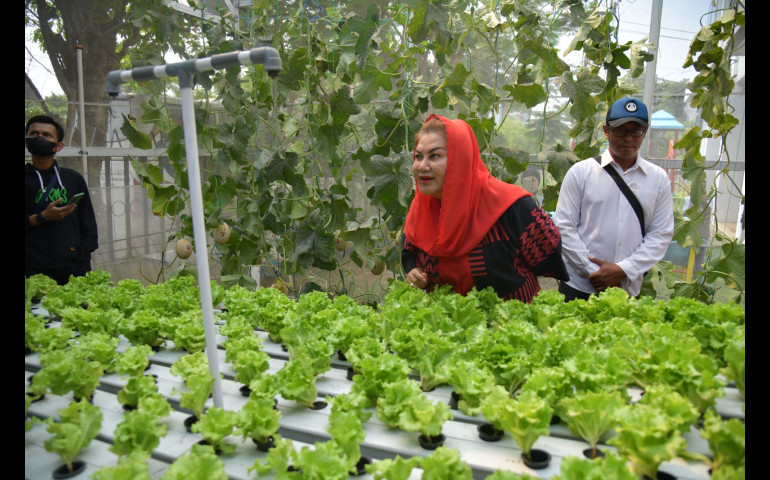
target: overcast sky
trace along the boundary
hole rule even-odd
[[[662,10],[662,18],[660,32],[660,49],[657,61],[657,78],[675,81],[692,78],[696,72],[691,68],[682,69],[691,40],[700,28],[701,22],[706,23],[706,19],[701,20],[701,16],[711,9],[711,0],[661,0]],[[620,0],[618,9],[620,22],[618,40],[621,44],[631,41],[635,41],[649,35],[651,15],[653,0]],[[47,55],[41,52],[31,38],[31,34],[27,30],[25,42],[25,69],[41,93],[45,97],[53,93],[63,93],[53,72]]]

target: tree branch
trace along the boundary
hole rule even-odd
[[[25,81],[27,89],[32,93],[37,101],[40,105],[44,113],[63,125],[62,119],[56,114],[51,111],[48,106],[45,100],[42,96],[32,80],[25,71]]]

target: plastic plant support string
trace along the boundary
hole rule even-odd
[[[273,47],[259,47],[246,51],[237,51],[160,66],[139,67],[131,70],[113,71],[108,73],[105,89],[112,96],[119,94],[119,85],[132,80],[144,81],[172,76],[178,76],[181,95],[183,127],[188,168],[188,178],[195,244],[199,247],[195,249],[201,306],[203,319],[206,349],[210,372],[214,379],[212,391],[213,402],[216,407],[223,408],[222,394],[217,349],[216,329],[214,324],[207,244],[203,209],[202,194],[192,90],[192,73],[246,64],[263,63],[271,77],[277,76],[282,67],[280,56]]]

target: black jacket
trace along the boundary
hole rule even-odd
[[[90,265],[91,253],[98,248],[97,224],[87,184],[81,174],[74,170],[61,167],[54,160],[54,166],[47,170],[38,170],[30,163],[25,164],[25,277],[37,273],[76,271],[82,270],[84,264]],[[30,226],[29,216],[42,211],[52,201],[61,196],[67,200],[79,192],[86,192],[84,197],[79,203],[73,213],[61,221],[50,221],[37,226]],[[41,178],[45,190],[53,180],[52,187],[43,199],[36,203],[36,199],[41,189]],[[56,176],[54,167],[58,168],[61,184]],[[39,178],[36,171],[40,173]]]
[[[565,281],[569,278],[562,257],[561,237],[558,230],[545,211],[539,207],[531,196],[525,196],[513,203],[503,214],[477,247],[463,257],[462,269],[470,275],[478,291],[491,286],[500,298],[507,300],[514,299],[529,303],[540,290],[538,276],[550,277]],[[406,240],[404,235],[401,254],[403,270],[407,273],[416,267],[421,267],[428,277],[427,291],[431,291],[435,286],[444,283],[438,270],[439,258],[431,256]]]

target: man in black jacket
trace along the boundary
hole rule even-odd
[[[25,146],[31,155],[32,163],[25,163],[25,276],[42,273],[57,281],[60,286],[69,282],[70,275],[83,276],[91,269],[91,254],[98,246],[97,224],[86,182],[82,175],[74,170],[58,166],[54,158],[55,154],[63,148],[64,128],[50,117],[40,115],[28,120],[25,131]],[[75,196],[80,193],[85,194],[76,202]]]

